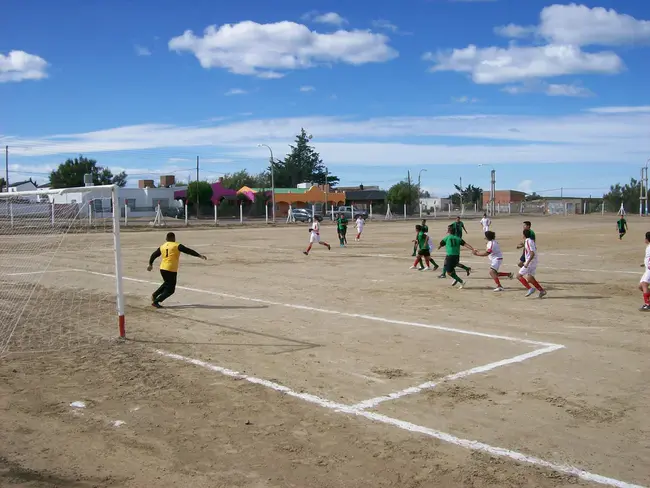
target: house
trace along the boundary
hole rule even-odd
[[[224,187],[221,178],[219,181],[212,184],[211,186],[213,191],[211,200],[213,205],[219,205],[223,199],[234,199],[237,195],[237,191]],[[174,192],[174,199],[179,200],[186,200],[186,196],[187,188],[176,188]]]
[[[345,192],[345,201],[347,206],[353,206],[356,208],[367,210],[372,205],[381,205],[385,204],[387,197],[387,192],[379,189],[366,189],[364,186],[364,189],[360,189],[350,190]]]
[[[120,188],[118,196],[122,217],[127,211],[124,207],[128,207],[128,217],[153,217],[159,204],[162,210],[182,205],[174,199],[174,188]],[[93,212],[103,214],[112,212],[111,192],[105,189],[97,188],[98,189],[82,192],[70,192],[49,195],[50,202],[57,204],[75,204],[82,205],[79,215],[88,215],[88,207],[92,206]]]
[[[448,210],[451,203],[451,199],[447,198],[437,197],[431,197],[429,198],[420,198],[420,204],[423,211],[436,211],[436,212]]]
[[[290,206],[293,208],[309,208],[313,205],[317,206],[321,212],[323,205],[327,204],[327,207],[343,205],[346,200],[346,193],[336,190],[331,189],[329,185],[320,185],[307,188],[275,188],[276,213],[279,215],[287,215]],[[251,188],[244,186],[237,193],[243,196],[253,203],[256,198],[264,197],[269,202],[272,197],[272,191],[267,188]]]
[[[34,191],[38,189],[37,183],[31,179],[13,183],[9,185],[8,191],[11,193],[30,191]],[[38,202],[42,199],[37,195],[24,197],[28,200],[34,202]]]
[[[495,205],[506,205],[515,203],[519,203],[525,201],[526,193],[520,191],[510,190],[496,190],[494,200]],[[483,207],[487,208],[490,201],[490,191],[483,191]]]

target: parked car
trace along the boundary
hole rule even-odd
[[[297,209],[292,209],[292,215],[295,221],[302,222],[313,222],[312,213],[309,209],[295,208]],[[315,214],[315,218],[319,222],[323,220],[322,215]]]
[[[334,208],[334,213],[335,217],[342,213],[347,219],[352,219],[352,206],[341,206],[335,209]],[[354,220],[360,215],[364,220],[368,219],[368,212],[364,210],[354,207]],[[332,211],[327,212],[329,218],[331,218]]]
[[[185,211],[184,207],[167,207],[161,209],[163,216],[168,217],[170,217],[178,219],[184,219],[185,217]]]

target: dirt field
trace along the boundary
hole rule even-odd
[[[466,289],[458,290],[432,272],[409,271],[413,222],[368,222],[362,241],[339,249],[333,226],[323,226],[322,237],[334,245],[331,251],[319,247],[308,257],[301,254],[309,238],[305,227],[177,230],[178,241],[209,256],[207,263],[184,255],[176,294],[158,311],[149,306],[150,295],[160,282],[158,273],[145,271],[149,255],[164,239],[164,230],[122,233],[128,341],[114,341],[118,327],[109,301],[114,285],[111,275],[111,250],[83,246],[78,235],[51,260],[39,255],[24,266],[48,263],[50,274],[0,276],[0,311],[9,316],[12,290],[35,289],[23,319],[13,334],[11,352],[34,347],[39,336],[56,352],[11,355],[0,361],[0,487],[243,487],[247,488],[288,487],[495,487],[650,486],[649,317],[638,312],[642,296],[636,289],[642,270],[646,221],[630,218],[630,233],[619,242],[613,217],[532,218],[540,253],[538,280],[549,289],[547,299],[526,298],[519,282],[503,280],[507,291],[496,295],[487,274],[488,260],[464,253],[462,261],[474,268]],[[505,271],[516,271],[522,218],[496,219],[493,226],[505,255]],[[484,248],[478,222],[468,221],[468,243]],[[438,241],[448,221],[430,221],[431,235]],[[74,317],[67,324],[51,318],[61,312]],[[84,402],[85,408],[71,407],[72,402]]]

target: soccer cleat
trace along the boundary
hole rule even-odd
[[[510,273],[509,273],[508,277],[511,281],[514,277],[514,274],[512,272]]]
[[[446,277],[446,275],[442,274],[437,277],[440,279],[445,279]]]
[[[159,309],[162,309],[163,307],[160,303],[154,302],[152,303],[152,307]]]
[[[303,254],[307,256],[310,254],[306,251],[303,251]]]
[[[439,267],[440,266],[436,265],[432,268],[432,271],[435,271],[439,269]]]
[[[467,284],[467,280],[464,280],[466,281],[460,283],[459,289],[463,289],[465,288]]]
[[[331,245],[328,244],[327,246],[328,250],[331,250]]]
[[[471,270],[471,268],[469,268],[466,270],[467,276],[470,276]]]
[[[548,293],[544,290],[542,290],[541,292],[540,290],[539,297],[540,299],[546,296],[547,294]]]
[[[455,280],[452,284],[451,286],[453,287],[457,285],[456,284],[460,283],[459,281]]]
[[[503,292],[504,290],[504,288],[502,287],[498,287],[494,289],[493,292]]]
[[[412,266],[409,268],[413,270],[417,269],[417,266]]]
[[[529,288],[525,296],[525,297],[529,297],[533,295],[535,292],[536,291],[535,288],[531,288],[533,287]]]
[[[650,312],[650,305],[645,304],[638,310],[645,312]]]

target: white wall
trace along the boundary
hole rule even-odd
[[[431,198],[424,198],[420,199],[420,203],[423,209],[435,208],[437,211],[442,210],[446,210],[451,200],[447,198],[433,197]]]

